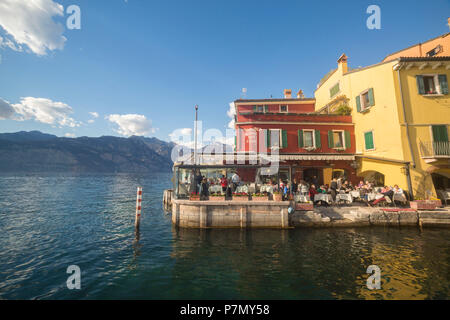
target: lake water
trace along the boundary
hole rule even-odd
[[[147,176],[121,174],[109,175],[0,175],[0,299],[280,299],[448,299],[450,295],[450,229],[393,228],[303,229],[281,230],[190,230],[173,228],[169,215],[162,210],[162,191],[171,186],[171,173],[157,173]],[[143,214],[138,242],[135,238],[134,221],[137,186],[143,186]],[[374,264],[381,268],[381,290],[370,290],[366,287],[367,267]],[[78,265],[81,269],[81,290],[69,290],[65,283],[69,276],[66,272],[69,265]]]

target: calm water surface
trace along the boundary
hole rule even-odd
[[[0,175],[0,299],[290,299],[448,299],[450,295],[450,230],[440,229],[393,228],[262,230],[190,230],[173,228],[169,216],[162,210],[162,191],[170,186],[171,173],[157,173],[148,176],[128,175]],[[374,263],[382,269],[382,290],[370,291],[366,286],[366,268]],[[143,218],[138,242],[134,230],[135,199],[137,185],[143,186]],[[81,290],[70,290],[66,288],[67,266],[77,264],[82,270]]]

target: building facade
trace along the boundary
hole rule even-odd
[[[435,57],[400,57],[364,68],[350,69],[347,64],[348,57],[344,54],[338,60],[338,67],[321,80],[315,93],[316,103],[316,111],[322,114],[331,114],[346,110],[351,113],[355,124],[357,171],[357,175],[381,184],[393,185],[397,184],[416,198],[425,198],[439,196],[439,191],[450,187],[450,145],[448,137],[450,118],[450,98],[448,90],[448,79],[450,75],[450,57],[441,56]]]
[[[329,184],[333,176],[337,177],[343,176],[354,183],[358,182],[355,167],[355,143],[354,126],[351,116],[331,114],[319,114],[315,112],[315,99],[304,98],[300,90],[296,98],[292,98],[290,90],[285,90],[283,99],[241,99],[234,102],[236,113],[235,125],[236,133],[236,153],[263,153],[272,154],[275,150],[279,153],[280,164],[286,171],[283,178],[287,180],[296,178],[297,181],[304,180],[321,184]]]

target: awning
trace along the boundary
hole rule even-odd
[[[280,155],[280,161],[293,160],[355,160],[355,156],[351,155]]]

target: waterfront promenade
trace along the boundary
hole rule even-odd
[[[298,227],[354,227],[377,226],[398,227],[402,226],[417,227],[450,227],[450,206],[428,210],[418,210],[410,208],[390,207],[366,207],[358,205],[340,207],[336,206],[322,207],[317,205],[311,210],[294,210],[294,201],[269,201],[263,202],[241,201],[194,201],[173,199],[171,208],[173,225],[190,228],[279,228],[284,229]]]

